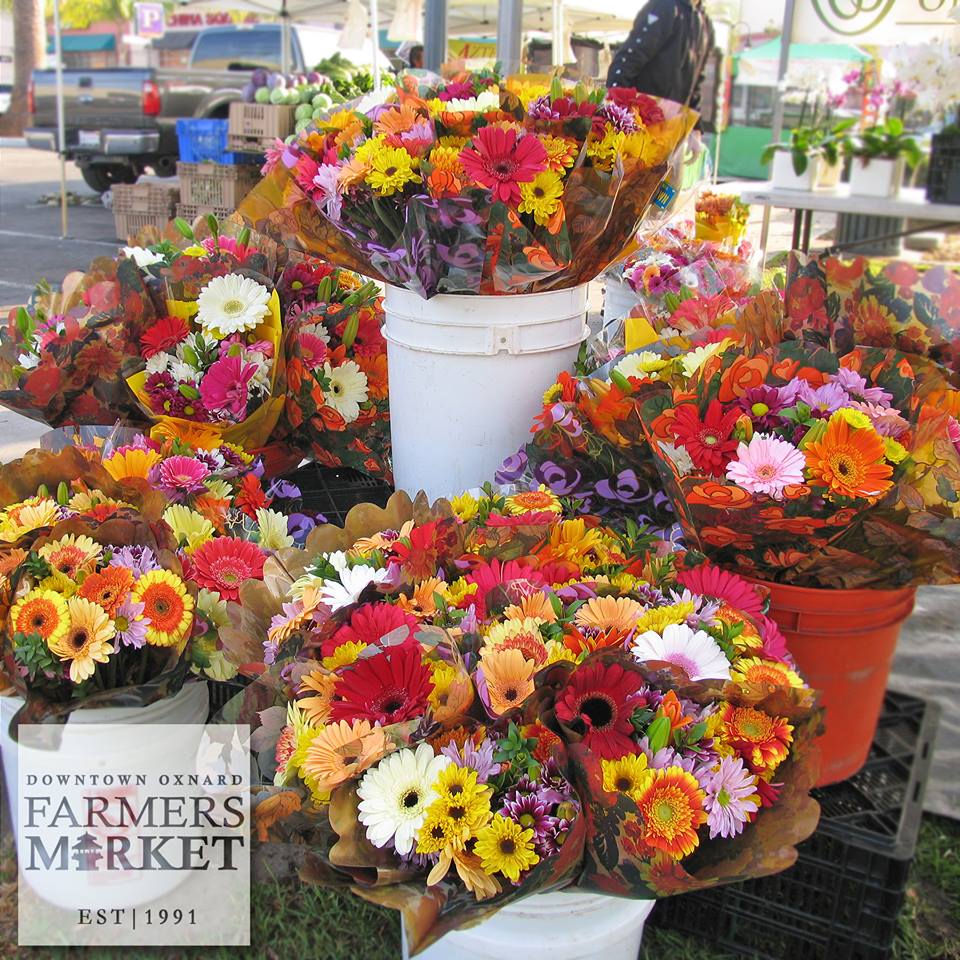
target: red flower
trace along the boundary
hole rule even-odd
[[[195,550],[191,559],[191,577],[199,586],[216,591],[226,600],[239,600],[240,588],[246,580],[262,580],[265,554],[259,547],[248,541],[231,537],[220,537],[208,541]]]
[[[645,126],[663,122],[665,117],[664,113],[656,99],[646,94],[640,93],[634,88],[622,87],[623,88],[612,87],[607,90],[607,98],[619,106],[636,110]]]
[[[468,583],[474,583],[478,586],[476,592],[466,596],[464,603],[475,605],[478,617],[483,618],[487,616],[488,598],[493,592],[497,602],[495,605],[499,608],[519,602],[521,598],[541,588],[545,581],[542,573],[534,568],[512,560],[502,564],[500,560],[494,559],[488,562],[484,561],[473,570],[466,578]]]
[[[141,336],[141,352],[144,359],[148,359],[158,353],[174,348],[189,335],[189,326],[184,319],[172,316],[167,316],[159,319]]]
[[[740,611],[758,618],[762,615],[762,599],[756,587],[740,577],[710,563],[706,563],[677,573],[677,581],[694,593],[721,600]]]
[[[260,480],[254,473],[247,473],[242,478],[234,501],[236,506],[252,519],[256,520],[256,513],[258,509],[269,507],[272,500],[266,496],[262,488]]]
[[[429,695],[433,688],[430,670],[422,661],[419,644],[392,647],[377,655],[359,660],[344,670],[336,680],[331,707],[332,722],[366,719],[372,723],[393,724],[422,715],[426,709]]]
[[[709,405],[705,417],[701,418],[694,404],[684,404],[678,407],[670,428],[678,443],[684,447],[696,467],[714,476],[723,476],[725,468],[737,447],[737,441],[730,436],[739,415],[739,408],[733,408],[725,413],[719,400],[712,400]]]
[[[583,736],[583,742],[588,749],[605,759],[616,759],[635,752],[637,748],[630,735],[633,730],[630,719],[634,709],[633,698],[643,685],[643,678],[635,673],[626,671],[620,664],[597,664],[574,671],[556,705],[556,716],[564,724]]]
[[[331,656],[336,648],[348,642],[360,643],[368,645],[377,644],[384,637],[399,627],[406,626],[410,629],[408,639],[412,638],[418,622],[414,616],[405,612],[401,608],[389,603],[382,602],[362,605],[353,612],[348,623],[340,627],[333,636],[324,641],[322,645],[322,657]]]
[[[535,135],[517,136],[517,131],[485,126],[473,138],[473,146],[463,149],[458,157],[468,175],[481,185],[492,190],[494,199],[515,207],[520,203],[521,197],[519,186],[520,182],[530,182],[547,168],[547,153],[542,143]]]
[[[60,389],[62,378],[62,371],[53,364],[44,365],[42,362],[33,372],[26,377],[23,388],[25,392],[42,406],[46,405]]]

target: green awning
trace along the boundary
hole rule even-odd
[[[116,39],[114,34],[70,34],[61,36],[61,44],[63,53],[83,53],[109,51],[115,49]],[[54,42],[53,37],[48,37],[47,51],[48,55],[54,52]]]
[[[829,43],[815,44],[791,43],[789,52],[791,61],[800,60],[830,61],[839,62],[870,61],[872,57],[856,46],[849,44],[833,44]],[[740,52],[739,57],[744,60],[780,60],[781,42],[779,38]]]

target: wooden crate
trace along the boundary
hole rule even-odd
[[[241,166],[210,163],[200,163],[194,164],[179,162],[177,168],[180,184],[180,202],[184,204],[236,209],[248,192],[259,182],[260,176],[259,169],[254,166]]]
[[[164,214],[169,218],[178,199],[178,186],[149,182],[132,184],[116,184],[111,187],[111,200],[113,213],[130,214]]]
[[[283,139],[294,133],[295,119],[295,106],[234,102],[230,106],[228,132],[228,148],[233,151],[244,152],[259,152],[273,143],[278,138]]]

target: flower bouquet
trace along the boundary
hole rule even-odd
[[[958,401],[941,368],[929,360],[862,346],[840,356],[811,344],[791,340],[752,357],[734,349],[716,353],[703,364],[696,381],[684,390],[653,389],[641,406],[641,418],[688,542],[718,562],[765,580],[808,586],[858,588],[957,582],[960,577],[960,541],[953,531],[960,516],[960,461],[953,437],[960,438],[952,415]]]
[[[330,467],[346,466],[390,480],[389,452],[390,448],[386,343],[381,332],[383,317],[382,301],[375,283],[362,281],[357,275],[309,257],[292,257],[277,286],[286,305],[285,321],[298,341],[298,356],[290,360],[287,371],[288,385],[285,420],[296,443],[306,448],[320,464]]]
[[[680,570],[634,527],[618,535],[592,518],[562,520],[558,498],[540,492],[457,497],[449,506],[395,496],[384,511],[357,507],[344,529],[317,528],[304,551],[280,553],[269,561],[264,583],[241,588],[246,613],[272,614],[265,657],[272,669],[247,692],[261,768],[275,783],[255,798],[255,823],[272,865],[285,850],[308,880],[345,883],[364,898],[402,909],[411,949],[418,951],[451,929],[480,920],[520,897],[566,885],[646,899],[783,869],[796,855],[789,847],[813,830],[817,806],[805,795],[814,775],[808,749],[816,724],[812,694],[794,670],[776,626],[761,614],[761,595],[746,582],[707,566]],[[249,622],[235,616],[233,638],[249,652]]]
[[[630,91],[591,89],[533,76],[499,83],[487,72],[425,88],[403,81],[385,102],[338,110],[286,148],[265,180],[246,197],[238,212],[259,230],[293,238],[302,250],[428,298],[440,293],[477,294],[532,293],[586,283],[613,262],[630,243],[667,168],[667,160],[692,127],[696,114],[680,106]]]
[[[86,271],[68,274],[58,293],[42,282],[28,305],[11,311],[6,324],[0,326],[0,403],[24,415],[55,427],[66,424],[109,423],[118,418],[134,423],[143,422],[144,416],[128,393],[121,374],[139,359],[141,335],[157,320],[156,304],[143,276],[133,260],[99,258]]]
[[[80,479],[59,481],[55,497],[41,484],[34,497],[5,507],[4,522],[18,524],[19,546],[6,552],[2,582],[4,672],[27,702],[19,715],[19,722],[41,722],[48,717],[62,719],[79,706],[140,706],[177,693],[188,671],[188,646],[194,627],[195,597],[181,573],[170,532],[159,516],[160,495],[145,493],[142,511],[114,495],[117,487],[107,474],[74,449],[55,455],[36,450],[23,459],[0,468],[0,482],[6,494],[22,478],[44,475],[50,483],[74,466]],[[99,475],[106,481],[100,487],[88,484]]]
[[[236,444],[251,449],[266,445],[284,407],[286,358],[293,339],[282,328],[278,295],[264,275],[233,270],[220,258],[181,256],[170,266],[166,279],[168,287],[167,316],[160,318],[140,335],[139,348],[144,368],[126,381],[145,413],[168,430],[178,431],[181,436]]]
[[[735,195],[727,194],[716,194],[710,191],[704,191],[697,199],[695,206],[695,235],[698,240],[712,241],[734,249],[740,246],[749,220],[750,208]]]
[[[926,357],[947,367],[955,374],[960,373],[960,273],[943,266],[934,266],[922,271],[909,262],[891,262],[875,268],[865,256],[846,261],[838,257],[808,257],[794,253],[790,260],[785,297],[787,317],[786,329],[795,335],[821,344],[841,353],[858,346],[890,348]]]

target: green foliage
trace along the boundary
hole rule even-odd
[[[867,164],[872,159],[881,159],[896,160],[903,155],[913,168],[919,164],[922,154],[916,140],[905,133],[903,121],[897,117],[890,117],[883,123],[866,128],[859,134],[845,142],[845,153]]]
[[[96,22],[111,21],[118,22],[131,20],[133,13],[133,0],[62,0],[59,4],[62,27],[69,29],[86,29]],[[46,0],[46,17],[52,17],[52,0]]]
[[[851,118],[842,121],[828,128],[821,126],[800,126],[791,130],[789,140],[770,144],[765,149],[761,158],[762,163],[769,164],[777,152],[787,152],[791,154],[794,172],[799,176],[807,170],[811,157],[822,156],[831,165],[836,163],[847,141],[847,132],[857,121]]]

